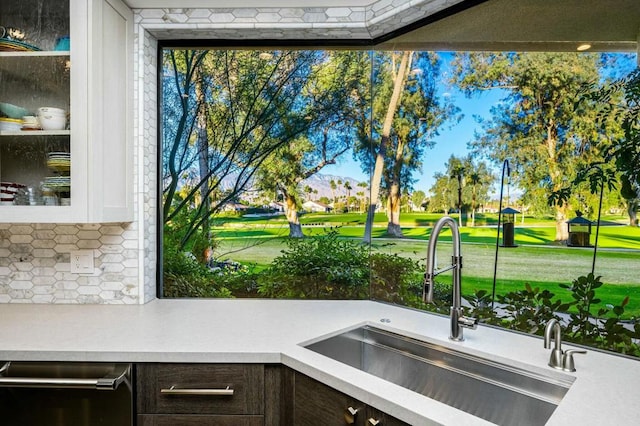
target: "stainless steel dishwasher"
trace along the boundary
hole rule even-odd
[[[133,404],[131,382],[131,364],[104,363],[56,362],[0,362],[0,424],[14,426],[59,426],[83,426],[88,425],[131,426],[133,421]]]

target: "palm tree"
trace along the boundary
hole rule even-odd
[[[313,188],[312,188],[308,185],[307,184],[304,188],[304,190],[307,195],[308,200],[313,200],[311,199],[311,195],[313,192]]]
[[[343,184],[347,194],[346,199],[347,203],[347,212],[349,209],[349,205],[350,193],[352,189],[352,187],[349,182],[350,181],[345,180]]]
[[[361,213],[364,209],[365,201],[366,203],[365,197],[365,193],[362,191],[358,191],[356,194],[359,200],[359,210]]]
[[[332,196],[332,197],[334,204],[336,203],[336,199],[335,192],[337,188],[336,182],[332,179],[331,181],[330,179],[330,185]]]
[[[366,211],[366,205],[368,202],[368,195],[367,197],[368,192],[366,191],[368,188],[368,182],[364,181],[360,182],[356,185],[361,188],[362,188],[362,191],[358,193],[362,198],[362,204],[360,210],[362,211]]]

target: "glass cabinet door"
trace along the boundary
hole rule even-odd
[[[0,5],[0,211],[17,206],[63,206],[71,204],[73,192],[70,179],[72,167],[70,127],[70,33],[69,2],[64,0],[1,0]]]

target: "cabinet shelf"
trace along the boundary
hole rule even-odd
[[[70,57],[70,51],[17,51],[15,52],[0,52],[0,57]]]
[[[61,108],[68,111],[70,106],[70,79],[71,75],[69,55],[55,54],[47,54],[59,52],[5,52],[0,59],[0,100],[24,108],[34,115],[38,108],[45,106]]]
[[[18,136],[22,137],[45,136],[70,136],[71,132],[70,130],[29,130],[27,131],[0,131],[0,136]]]

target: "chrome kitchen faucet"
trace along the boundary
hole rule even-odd
[[[469,328],[474,329],[477,327],[478,319],[470,317],[465,317],[461,305],[461,275],[462,263],[460,234],[457,223],[450,216],[444,216],[435,223],[429,240],[426,263],[426,270],[424,282],[423,299],[426,303],[431,303],[433,299],[434,278],[438,275],[449,270],[453,270],[453,296],[452,305],[450,309],[450,316],[451,322],[449,339],[456,341],[463,341],[463,328]],[[446,224],[450,227],[452,234],[453,255],[451,265],[442,269],[435,271],[436,246],[439,234]]]

